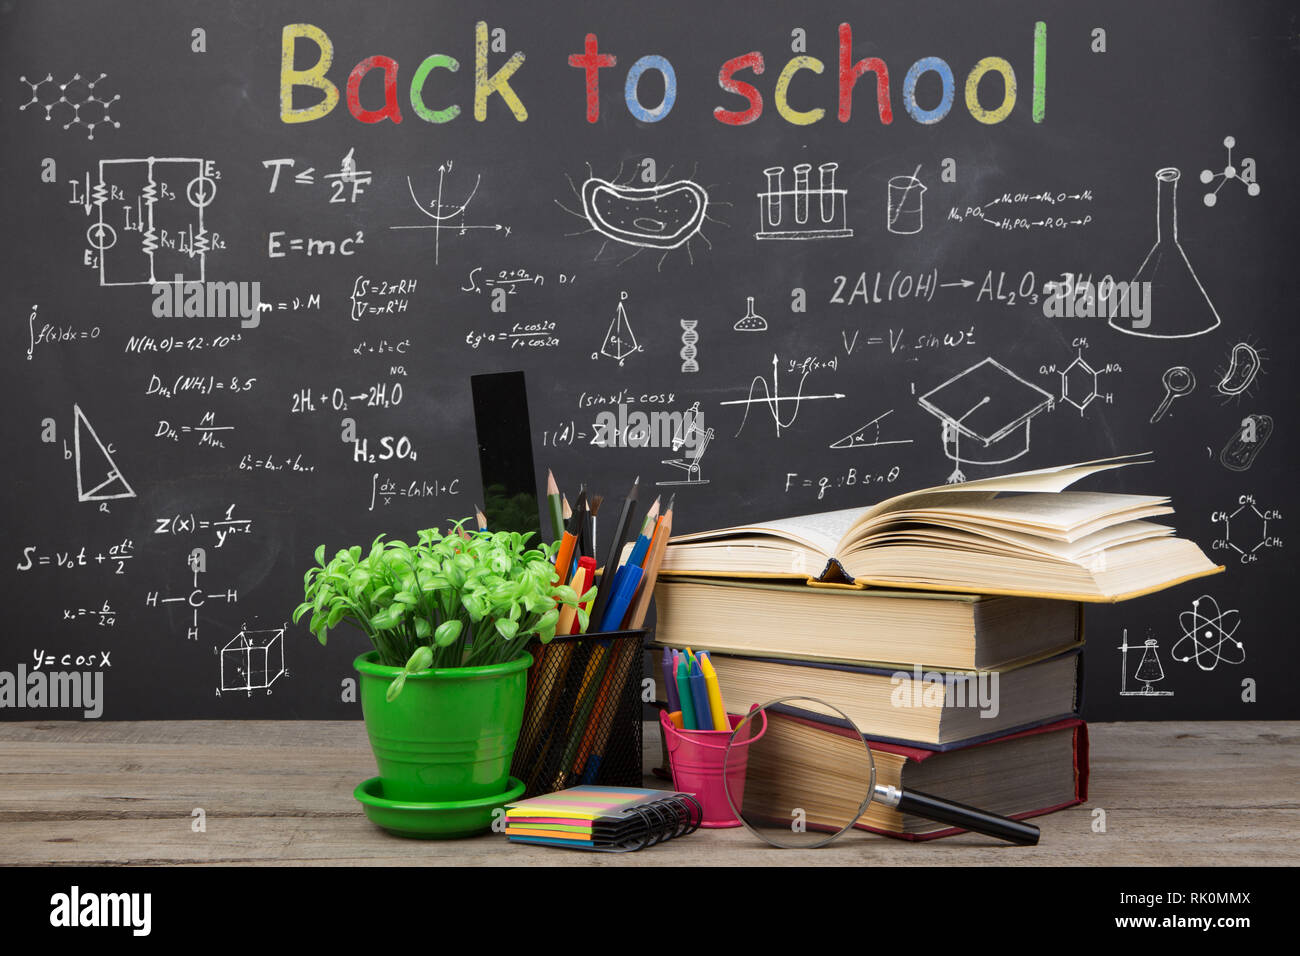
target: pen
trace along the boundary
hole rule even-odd
[[[621,623],[644,572],[641,567],[625,563],[615,581],[615,593],[611,598],[605,609],[601,622],[601,631],[615,631],[620,629]]]
[[[688,660],[686,654],[680,654],[677,660],[676,681],[681,709],[681,715],[684,729],[692,730],[697,729],[689,682]]]
[[[692,699],[692,706],[695,717],[696,725],[695,729],[704,730],[714,729],[710,709],[707,688],[698,657],[692,656],[689,662],[688,683]]]
[[[680,710],[680,701],[677,690],[675,675],[676,652],[669,649],[664,649],[662,655],[662,667],[665,683],[665,696],[669,712]]]
[[[704,677],[712,721],[714,730],[731,730],[721,693],[716,671],[707,652],[702,651],[699,655],[701,670]]]

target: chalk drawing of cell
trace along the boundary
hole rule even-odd
[[[621,182],[622,166],[613,178],[608,180],[595,176],[588,164],[588,176],[580,187],[566,175],[572,193],[581,205],[581,212],[555,199],[560,208],[586,222],[589,228],[567,235],[578,236],[596,233],[605,238],[592,261],[599,261],[611,241],[632,247],[636,250],[617,262],[619,266],[647,250],[662,251],[657,268],[661,267],[672,250],[684,248],[691,263],[695,261],[692,240],[698,239],[709,249],[713,245],[702,232],[705,222],[721,222],[709,214],[711,207],[720,204],[711,202],[707,189],[692,178],[670,180],[671,167],[658,185],[632,186],[633,178]]]

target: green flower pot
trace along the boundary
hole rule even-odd
[[[474,800],[501,795],[510,788],[509,770],[523,720],[527,674],[533,658],[527,654],[504,664],[476,667],[430,669],[409,674],[401,693],[391,702],[385,698],[390,684],[403,668],[376,664],[377,652],[372,651],[355,658],[354,665],[360,676],[360,695],[364,719],[381,778],[384,797],[391,801],[425,803]]]

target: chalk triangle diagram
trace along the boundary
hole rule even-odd
[[[79,407],[74,404],[74,447],[78,502],[109,500],[135,497],[135,493],[119,470],[114,460]],[[87,453],[83,456],[83,430],[93,440],[85,443]]]
[[[846,449],[912,443],[912,439],[896,440],[882,440],[880,424],[893,410],[887,412],[870,421],[858,429],[831,444],[828,448],[835,449]]]
[[[601,353],[622,362],[626,357],[639,349],[624,307],[621,301],[617,306],[616,316],[612,319],[601,349]]]

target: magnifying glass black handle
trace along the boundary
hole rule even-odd
[[[911,790],[904,790],[899,795],[897,807],[901,811],[1001,839],[1019,845],[1036,845],[1039,840],[1040,832],[1038,827],[994,814],[972,807]]]

